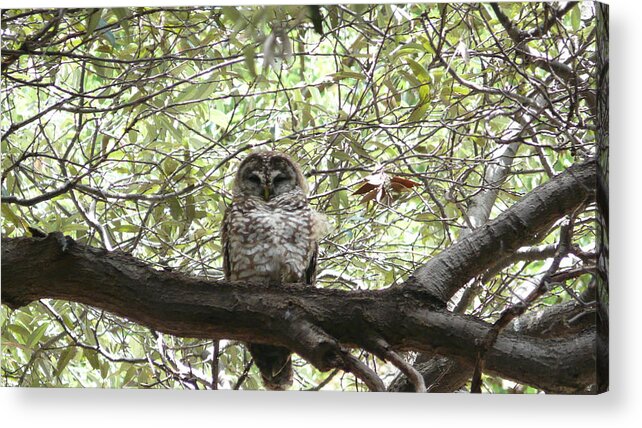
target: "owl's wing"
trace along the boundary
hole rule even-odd
[[[305,284],[314,285],[316,278],[317,257],[318,253],[318,245],[315,241],[314,245],[311,258],[307,268],[306,267],[304,282],[305,280]]]
[[[221,239],[223,258],[223,269],[225,278],[228,279],[230,278],[231,270],[230,258],[229,253],[229,217],[230,205],[225,210],[222,223],[221,234]]]

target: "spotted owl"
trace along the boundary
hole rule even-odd
[[[256,152],[247,156],[240,165],[234,181],[232,203],[226,208],[222,228],[223,267],[226,279],[234,281],[263,282],[275,285],[286,283],[314,284],[319,238],[324,233],[326,223],[323,216],[312,209],[307,202],[307,184],[299,166],[287,155],[277,152]],[[285,347],[259,344],[248,344],[248,348],[261,374],[264,385],[269,390],[285,390],[291,386],[293,374],[290,351]]]

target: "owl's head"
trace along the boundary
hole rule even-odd
[[[240,165],[235,179],[234,190],[234,195],[257,196],[267,201],[283,194],[299,189],[303,194],[307,196],[308,187],[300,168],[289,156],[279,152],[268,151],[266,152],[256,152],[247,156]]]

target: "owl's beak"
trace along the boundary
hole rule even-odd
[[[265,185],[264,188],[264,200],[267,201],[270,199],[271,193],[271,188],[269,185]]]

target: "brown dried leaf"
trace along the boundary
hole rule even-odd
[[[364,183],[360,188],[353,192],[354,195],[363,194],[367,193],[373,190],[374,188],[375,190],[377,186],[373,185],[369,183]]]
[[[385,204],[389,204],[395,199],[389,191],[402,192],[420,185],[421,184],[401,177],[395,176],[391,178],[384,172],[379,172],[363,178],[364,182],[353,194],[360,194],[364,195],[359,203],[366,203],[372,200]]]
[[[391,178],[391,183],[393,187],[396,190],[402,187],[407,189],[411,189],[412,187],[416,187],[421,185],[421,183],[419,183],[397,176],[395,176]]]
[[[380,189],[375,188],[363,196],[360,202],[361,203],[366,203],[378,196],[379,190]]]
[[[409,189],[408,188],[402,184],[397,182],[391,181],[391,186],[394,191],[399,192],[405,191]]]

